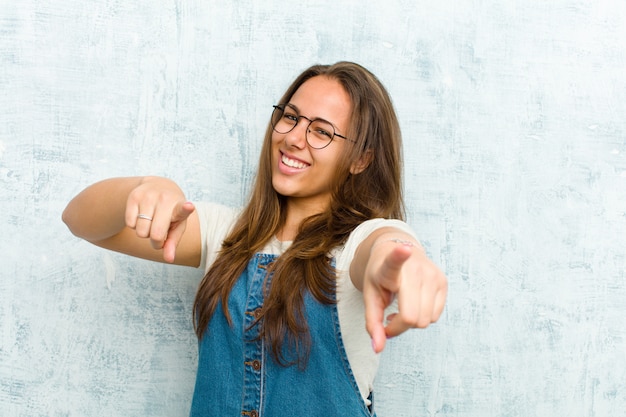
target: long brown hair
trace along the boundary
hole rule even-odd
[[[330,304],[334,302],[335,276],[329,257],[331,250],[345,242],[350,233],[361,223],[372,218],[404,218],[401,177],[402,164],[400,129],[391,100],[385,88],[373,74],[358,64],[347,62],[340,62],[333,65],[314,65],[299,75],[283,95],[279,103],[287,103],[303,83],[314,76],[325,76],[338,81],[351,98],[352,110],[347,136],[357,143],[346,146],[333,181],[331,202],[328,210],[312,216],[303,221],[291,246],[271,266],[272,280],[259,319],[262,326],[260,335],[271,347],[272,356],[280,364],[286,366],[294,364],[305,365],[310,347],[310,338],[304,310],[304,295],[307,290],[321,303]],[[197,337],[203,338],[210,320],[221,301],[224,316],[231,322],[227,305],[231,289],[253,255],[263,249],[282,226],[286,218],[286,200],[272,187],[271,160],[272,126],[268,124],[261,153],[257,177],[249,201],[232,230],[224,241],[220,252],[200,284],[194,304],[194,324]],[[350,173],[356,161],[363,161],[367,167],[358,173]]]

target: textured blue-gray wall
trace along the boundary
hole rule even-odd
[[[154,264],[106,252],[72,237],[59,218],[67,201],[86,185],[108,176],[164,174],[178,180],[192,200],[209,199],[235,206],[243,201],[254,174],[260,141],[272,106],[294,76],[311,63],[355,60],[380,76],[394,98],[406,141],[406,192],[410,219],[429,252],[450,276],[450,300],[441,322],[426,331],[415,331],[394,340],[385,354],[378,382],[381,417],[428,416],[498,417],[623,416],[626,409],[626,52],[626,3],[620,0],[482,1],[311,1],[304,4],[285,1],[66,1],[0,0],[0,370],[0,416],[186,416],[192,391],[197,353],[189,313],[200,271]]]

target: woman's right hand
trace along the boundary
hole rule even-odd
[[[174,262],[176,249],[185,232],[188,218],[195,210],[193,203],[187,201],[182,191],[175,183],[167,179],[155,177],[144,177],[140,185],[133,189],[128,197],[125,215],[126,225],[135,231],[137,237],[149,239],[152,248],[156,250],[163,250],[163,259],[170,263]]]
[[[201,252],[199,224],[194,205],[187,201],[181,189],[171,180],[159,177],[108,178],[85,189],[70,202],[63,213],[63,220],[74,234],[99,246],[134,256],[153,260],[192,266],[199,266]]]

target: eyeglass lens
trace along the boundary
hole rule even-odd
[[[278,133],[284,134],[289,132],[295,128],[302,117],[309,123],[306,132],[306,138],[309,145],[314,148],[318,149],[326,147],[332,140],[335,134],[333,125],[326,121],[318,119],[310,121],[303,116],[298,115],[294,109],[286,105],[275,106],[272,117],[272,125],[274,130]]]

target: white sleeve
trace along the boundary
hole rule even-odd
[[[349,274],[350,265],[357,248],[373,231],[385,227],[394,227],[415,237],[413,230],[404,221],[385,219],[374,219],[365,222],[358,226],[350,235],[344,247],[335,253],[335,265],[337,273],[337,306],[342,337],[348,359],[361,394],[365,401],[372,390],[378,367],[379,359],[372,349],[371,339],[365,328],[365,312],[362,293],[354,286]]]
[[[417,239],[414,232],[410,226],[406,223],[404,221],[392,219],[381,219],[380,218],[366,221],[354,229],[350,235],[345,245],[341,251],[336,254],[336,267],[337,269],[349,271],[349,268],[357,248],[372,232],[381,228],[388,227],[392,227],[400,230],[412,236]]]
[[[201,235],[201,261],[199,267],[206,272],[217,256],[217,254],[221,247],[223,241],[233,226],[239,215],[240,210],[213,203],[207,203],[203,202],[195,204],[199,220]]]

